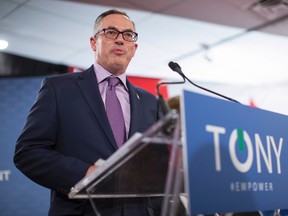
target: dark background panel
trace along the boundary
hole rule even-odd
[[[43,61],[36,60],[29,58],[21,56],[11,54],[3,52],[0,52],[0,76],[32,76],[47,75],[56,74],[67,73],[69,69],[68,68],[67,66],[59,64],[54,64]]]

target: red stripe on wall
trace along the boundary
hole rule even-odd
[[[161,79],[153,78],[140,77],[132,76],[128,76],[129,81],[136,86],[140,87],[146,90],[155,95],[157,94],[156,89],[157,84],[161,81]],[[165,85],[161,86],[160,87],[160,92],[162,96],[166,99],[168,98],[168,93],[167,86]]]

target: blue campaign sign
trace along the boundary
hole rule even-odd
[[[186,91],[183,91],[181,106],[182,108],[182,127],[184,139],[183,147],[184,151],[184,165],[189,201],[190,214],[203,214],[256,211],[259,210],[288,209],[288,204],[287,200],[288,194],[288,117],[283,115],[239,104]]]

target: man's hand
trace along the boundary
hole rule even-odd
[[[85,176],[86,176],[92,173],[97,167],[96,165],[92,165],[94,166],[90,166],[87,171]]]
[[[94,164],[95,165],[90,166],[87,171],[85,176],[89,175],[90,174],[97,168],[102,165],[102,164],[106,161],[102,159],[98,159]]]

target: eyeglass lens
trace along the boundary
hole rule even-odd
[[[132,42],[137,40],[137,33],[131,31],[127,31],[121,32],[115,29],[103,29],[105,37],[107,37],[109,39],[116,39],[119,35],[121,33],[124,40]]]

